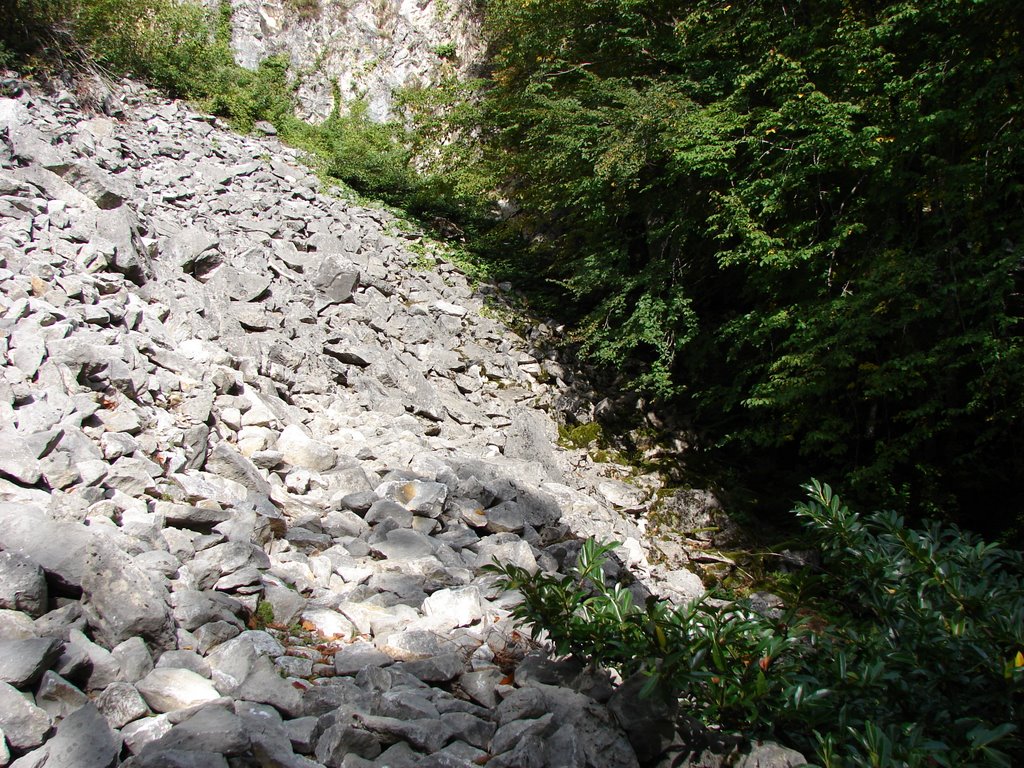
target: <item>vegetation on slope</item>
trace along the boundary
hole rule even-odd
[[[546,637],[560,653],[572,653],[627,675],[640,671],[648,675],[647,694],[681,700],[685,712],[724,730],[781,739],[829,768],[916,766],[1012,766],[1024,759],[1024,741],[1019,729],[1024,707],[1024,560],[1018,552],[1004,550],[955,529],[933,525],[916,531],[891,512],[862,517],[848,509],[827,485],[807,485],[810,499],[795,509],[826,556],[823,574],[801,573],[800,589],[783,615],[761,614],[742,601],[703,601],[676,608],[652,598],[638,605],[627,587],[608,583],[602,566],[613,545],[584,544],[570,579],[530,573],[514,565],[492,565],[504,587],[520,590],[524,599],[515,610],[518,618]]]
[[[1009,0],[834,0],[807,2],[693,0],[684,2],[489,0],[486,9],[493,64],[475,117],[485,163],[519,209],[509,222],[530,244],[520,263],[522,273],[544,277],[562,309],[576,318],[577,338],[594,360],[622,368],[640,390],[661,399],[664,409],[691,414],[712,443],[730,448],[738,466],[766,465],[762,478],[747,478],[784,500],[811,473],[838,478],[854,499],[920,513],[945,514],[996,530],[1014,525],[1022,502],[1024,374],[1021,343],[1024,149],[1022,6]]]

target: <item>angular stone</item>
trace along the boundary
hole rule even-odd
[[[81,587],[87,545],[96,535],[86,527],[78,523],[55,521],[38,507],[9,503],[0,503],[0,546],[5,550],[22,554],[41,566],[61,586],[76,589]]]
[[[65,718],[88,702],[88,698],[83,692],[53,671],[47,671],[43,675],[35,695],[36,705],[42,709],[55,721]]]
[[[59,659],[64,645],[57,638],[35,638],[19,640],[0,640],[0,681],[10,684],[18,688],[24,688],[35,683]]]
[[[412,560],[432,556],[436,550],[436,546],[428,536],[413,530],[399,528],[388,532],[384,540],[376,543],[373,548],[387,558],[393,560]]]
[[[221,441],[207,456],[205,468],[209,472],[217,474],[239,484],[250,491],[265,497],[269,497],[271,492],[270,485],[253,463],[225,443]]]
[[[56,735],[45,744],[46,757],[44,765],[90,768],[111,768],[117,764],[121,746],[120,736],[113,732],[96,707],[90,703],[85,705],[58,724]]]
[[[376,642],[378,649],[397,660],[406,661],[416,661],[442,655],[452,651],[457,647],[450,641],[444,639],[432,631],[420,630],[408,630],[394,633]]]
[[[438,517],[443,510],[448,496],[448,487],[442,483],[417,480],[395,480],[384,482],[375,489],[378,496],[396,501],[404,506],[409,510],[430,517]]]
[[[805,758],[801,753],[772,742],[756,742],[749,753],[741,755],[735,763],[735,768],[794,768],[808,764]]]
[[[452,736],[451,729],[438,720],[431,719],[402,720],[394,718],[364,715],[358,715],[357,720],[361,728],[389,739],[398,738],[406,741],[416,749],[431,753],[438,751]]]
[[[467,626],[482,619],[484,615],[483,599],[479,589],[476,585],[462,588],[438,590],[423,601],[422,608],[423,614],[431,619],[431,624],[444,629]]]
[[[115,682],[106,687],[95,700],[95,704],[111,728],[119,729],[128,723],[148,715],[150,711],[145,701],[133,685],[126,682]]]
[[[259,657],[255,662],[251,671],[240,687],[233,692],[234,698],[260,703],[269,704],[288,717],[294,717],[302,714],[302,698],[300,692],[278,674],[274,666],[267,657]]]
[[[345,263],[336,257],[327,256],[321,262],[313,276],[312,282],[314,287],[321,293],[328,302],[335,303],[341,303],[349,300],[360,277],[360,272],[355,265]]]
[[[43,710],[35,706],[10,685],[0,682],[0,727],[10,745],[15,749],[24,750],[39,746],[43,741],[51,726],[50,716]]]
[[[170,731],[157,740],[146,745],[142,752],[144,756],[150,753],[169,750],[181,750],[210,752],[223,755],[238,755],[248,751],[251,743],[243,722],[236,714],[218,706],[210,706],[205,708],[171,728]]]
[[[335,672],[340,675],[353,675],[368,667],[380,667],[390,665],[393,661],[392,657],[374,648],[372,644],[362,641],[343,646],[334,655]]]
[[[315,752],[316,759],[330,768],[349,765],[351,761],[345,761],[346,756],[353,755],[371,760],[379,756],[382,750],[380,740],[367,731],[358,729],[348,725],[338,724],[327,729],[318,739]]]
[[[140,636],[157,648],[173,648],[175,643],[173,618],[167,603],[167,593],[134,564],[131,559],[106,541],[95,540],[86,547],[82,586],[86,599],[87,618],[99,637],[110,648],[134,636]]]
[[[190,670],[171,668],[156,668],[135,685],[147,703],[155,712],[162,713],[174,711],[217,699],[220,694],[210,681]]]
[[[307,630],[316,632],[318,636],[327,640],[349,640],[357,630],[350,620],[340,613],[326,609],[308,608],[301,613],[302,624]]]
[[[408,528],[412,526],[414,513],[395,501],[388,499],[381,499],[376,501],[371,505],[364,518],[367,523],[373,524],[388,520],[394,520],[401,528]]]
[[[283,456],[285,461],[295,467],[301,467],[320,472],[329,470],[334,467],[337,461],[337,456],[335,450],[325,443],[312,439],[299,427],[295,425],[289,425],[281,432],[276,444],[276,448]]]

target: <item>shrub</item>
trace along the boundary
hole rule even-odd
[[[864,518],[848,509],[826,484],[809,484],[810,501],[796,506],[795,513],[819,540],[830,570],[807,582],[839,601],[827,617],[813,604],[791,606],[785,615],[774,618],[757,613],[742,601],[701,601],[676,609],[652,598],[639,606],[621,584],[607,584],[602,564],[614,545],[586,542],[569,576],[531,575],[514,566],[492,566],[504,587],[519,589],[524,597],[514,614],[538,635],[544,630],[557,653],[574,653],[627,674],[642,669],[650,676],[645,692],[675,696],[707,723],[760,736],[771,735],[816,756],[826,768],[842,766],[1009,766],[1024,757],[1024,743],[1017,729],[1024,697],[1024,562],[1020,556],[951,528],[931,525],[921,530],[908,529],[893,513],[877,513]]]

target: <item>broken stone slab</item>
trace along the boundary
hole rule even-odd
[[[176,750],[209,752],[227,756],[243,754],[249,750],[251,743],[246,727],[241,718],[231,711],[219,706],[209,706],[201,709],[190,717],[175,725],[163,736],[145,745],[140,754],[144,758],[151,754]]]
[[[133,684],[125,682],[115,682],[106,687],[96,698],[94,703],[104,717],[111,728],[119,729],[131,722],[150,714],[150,710],[145,701]]]
[[[2,551],[0,555],[0,609],[10,609],[22,611],[36,619],[47,611],[48,591],[43,569],[29,557],[16,552]]]
[[[271,493],[271,486],[255,465],[249,460],[222,441],[216,445],[207,457],[205,467],[207,472],[213,473],[240,485],[251,492],[268,498]]]
[[[43,675],[36,691],[35,698],[36,705],[48,713],[51,720],[55,722],[65,718],[88,702],[89,698],[78,688],[53,671],[47,671]]]
[[[44,756],[40,765],[71,766],[86,768],[112,768],[117,764],[122,744],[121,736],[112,730],[102,715],[92,703],[88,703],[63,720],[57,727],[56,734],[41,748]]]
[[[337,462],[337,455],[334,449],[325,443],[315,440],[305,433],[302,428],[295,425],[288,425],[281,433],[277,439],[276,450],[280,452],[286,462],[295,467],[300,467],[322,472],[332,469]]]
[[[326,304],[347,302],[352,297],[352,293],[360,278],[360,271],[355,265],[348,263],[337,257],[329,255],[323,258],[313,276],[312,284],[322,295]]]
[[[40,565],[48,575],[52,576],[57,585],[75,590],[80,589],[83,577],[86,548],[96,535],[86,527],[78,523],[55,521],[41,509],[35,506],[0,502],[0,546],[5,550],[22,554]]]
[[[190,707],[220,698],[220,694],[209,680],[188,669],[167,667],[163,668],[157,667],[135,685],[137,689],[151,709],[158,713],[165,713]]]
[[[97,637],[111,647],[138,635],[157,648],[162,649],[173,648],[175,644],[173,617],[167,603],[168,592],[133,563],[132,559],[106,541],[97,538],[86,545],[82,581],[86,616]]]
[[[57,662],[63,649],[63,643],[53,637],[15,640],[0,640],[0,681],[10,684],[17,688],[24,688],[37,682],[47,670]]]
[[[51,720],[47,712],[33,704],[13,687],[6,683],[0,682],[0,727],[11,747],[20,750],[32,749],[42,744],[51,727]]]
[[[379,497],[393,500],[404,506],[410,511],[427,516],[436,518],[442,513],[449,491],[448,486],[442,483],[418,480],[390,480],[380,484],[375,490]]]

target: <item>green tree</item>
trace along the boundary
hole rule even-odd
[[[493,0],[486,5],[492,67],[477,115],[486,162],[519,207],[511,223],[529,243],[523,270],[541,275],[570,298],[583,351],[629,372],[635,386],[695,415],[714,441],[756,457],[771,449],[792,477],[824,470],[843,473],[859,498],[898,498],[907,509],[952,509],[1020,493],[1022,408],[1021,329],[1022,159],[1022,8],[1009,0],[953,1],[683,2]]]

